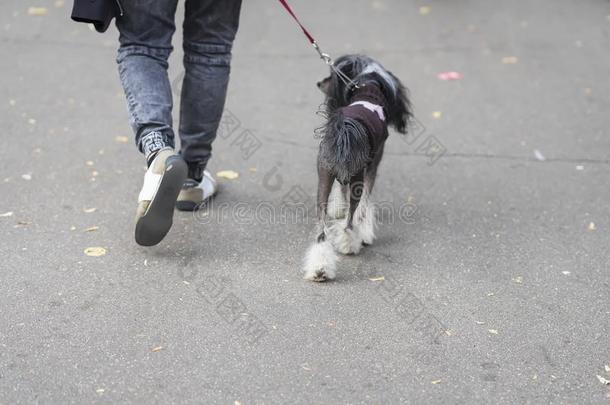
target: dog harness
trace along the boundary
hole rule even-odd
[[[375,83],[370,83],[355,89],[351,98],[348,106],[341,108],[344,116],[355,120],[362,124],[366,129],[371,147],[371,155],[375,154],[388,136],[386,120],[386,115],[383,107],[386,103],[385,97],[379,87]]]
[[[371,111],[376,113],[378,116],[380,120],[385,121],[385,115],[382,106],[366,101],[356,101],[349,105],[352,106],[357,105],[361,105]]]

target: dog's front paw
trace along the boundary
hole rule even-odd
[[[337,223],[333,230],[331,231],[332,239],[332,243],[335,249],[340,253],[346,255],[359,253],[362,247],[362,240],[357,230],[346,228],[343,223]]]
[[[321,282],[334,279],[336,275],[336,263],[338,259],[333,249],[332,245],[328,242],[323,242],[312,245],[307,252],[304,265],[304,279],[312,281]]]

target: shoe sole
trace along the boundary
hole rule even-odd
[[[176,208],[180,211],[185,211],[190,212],[195,211],[199,209],[201,205],[205,203],[205,201],[201,203],[197,203],[190,201],[177,201],[176,204]]]
[[[136,222],[135,237],[136,243],[142,246],[153,246],[162,241],[171,228],[173,221],[174,207],[182,186],[186,179],[188,170],[186,162],[180,156],[173,156],[167,159],[166,168],[161,180],[159,187],[145,214]]]

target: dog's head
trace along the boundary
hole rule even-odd
[[[407,124],[412,116],[411,104],[408,95],[408,91],[396,76],[386,69],[378,62],[369,57],[362,55],[345,55],[335,60],[335,68],[358,85],[365,85],[369,83],[375,83],[379,86],[387,101],[387,105],[383,106],[386,111],[388,124],[394,126],[398,132],[405,134],[407,130]],[[326,95],[327,114],[331,114],[337,109],[349,105],[352,93],[355,87],[351,83],[346,84],[331,68],[331,75],[317,83],[318,88]]]

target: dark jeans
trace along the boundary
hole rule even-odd
[[[185,0],[184,36],[183,40],[185,73],[181,93],[179,133],[181,144],[180,152],[189,165],[204,167],[211,155],[212,143],[215,138],[224,107],[230,71],[232,45],[238,28],[241,0]],[[146,142],[161,143],[174,147],[174,133],[172,127],[172,93],[167,71],[168,65],[167,60],[173,49],[171,42],[175,27],[174,19],[178,0],[130,0],[122,2],[125,14],[117,19],[120,45],[117,60],[121,80],[125,93],[138,148],[143,151]]]

